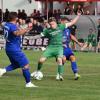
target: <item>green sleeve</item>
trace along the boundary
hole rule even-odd
[[[48,32],[48,29],[44,29],[42,33],[40,34],[43,36],[47,36]]]
[[[63,30],[66,28],[65,24],[59,24],[59,25],[62,31]]]

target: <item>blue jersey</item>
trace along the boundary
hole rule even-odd
[[[67,28],[65,28],[63,32],[63,43],[64,47],[69,47],[70,39],[70,30]]]
[[[63,55],[69,60],[70,60],[70,56],[73,55],[74,55],[74,54],[70,47],[69,48],[70,38],[70,29],[66,28],[65,30],[64,28],[63,35],[63,46],[64,44]]]
[[[19,36],[14,35],[14,32],[18,30],[18,28],[16,24],[10,23],[9,22],[5,24],[4,27],[4,36],[6,40],[6,49],[5,47],[6,51],[21,51],[20,45],[21,43],[21,37]]]

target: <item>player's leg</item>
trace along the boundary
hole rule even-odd
[[[37,80],[41,80],[42,79],[38,77],[38,74],[42,72],[40,71],[43,65],[43,64],[46,60],[46,58],[45,57],[41,57],[38,63],[37,70],[32,73],[31,72],[31,77],[33,77]],[[37,77],[36,78],[36,76],[37,76]]]
[[[57,58],[58,68],[57,77],[56,75],[56,80],[60,80],[60,81],[64,80],[62,74],[63,76],[64,67],[63,69],[62,58]]]
[[[61,80],[62,82],[63,78],[62,76],[63,74],[64,69],[63,66],[63,60],[62,62],[63,56],[63,48],[59,47],[61,48],[59,48],[54,52],[56,52],[57,62],[58,66],[58,70],[56,78],[57,80]]]
[[[61,80],[62,82],[63,79],[62,74],[63,76],[64,67],[63,69],[62,58],[58,57],[57,59],[58,67],[58,73],[56,77],[57,80]]]
[[[78,73],[78,69],[75,57],[73,51],[72,52],[71,48],[64,48],[64,57],[66,58],[65,61],[68,60],[71,62],[71,67],[73,72],[75,76],[75,80],[79,74]]]
[[[40,71],[42,67],[44,62],[45,62],[47,58],[45,57],[41,57],[38,63],[37,71]]]
[[[31,77],[34,77],[34,75],[39,73],[42,67],[44,62],[45,62],[47,58],[43,57],[41,57],[38,62],[37,70],[36,71],[31,73]],[[39,80],[41,79],[38,79],[38,76],[37,78],[35,77],[36,80]]]
[[[76,59],[74,55],[71,55],[70,58],[72,70],[75,76],[75,80],[77,80],[81,77],[80,76],[78,73],[78,67],[76,61]]]
[[[6,67],[5,66],[6,72],[7,72],[15,70],[15,69],[19,68],[19,67],[18,63],[14,60],[12,56],[13,56],[13,53],[11,57],[11,54],[8,54],[9,59],[11,63],[11,65],[10,65]]]
[[[47,58],[51,57],[51,52],[52,54],[51,50],[53,49],[47,48],[44,52],[41,58],[39,59],[38,64],[37,71],[41,70],[43,64],[47,59]]]
[[[67,59],[65,55],[63,55],[62,61],[63,65],[64,65]]]
[[[20,67],[17,67],[12,64],[10,66],[9,64],[6,68],[5,66],[6,72],[8,72],[14,70]]]
[[[5,73],[16,69],[18,67],[16,67],[11,64],[12,65],[8,65],[8,66],[4,68],[0,68],[0,77],[4,75]]]
[[[48,58],[51,56],[51,51],[52,49],[47,48],[44,52],[41,58],[39,59],[37,69],[36,71],[31,73],[31,76],[34,77],[34,75],[39,73],[43,65],[43,64],[47,59]],[[37,78],[35,77],[36,80],[39,80],[41,79],[38,79],[38,76]]]
[[[7,54],[8,57],[11,63],[10,65],[6,66],[6,67],[1,69],[0,67],[0,77],[7,72],[14,70],[18,68],[18,66],[14,59],[12,57],[13,54]]]
[[[38,87],[36,86],[35,85],[31,83],[30,76],[29,66],[29,62],[27,58],[23,52],[17,52],[16,55],[15,59],[18,64],[22,69],[23,75],[25,79],[26,83],[26,87]]]
[[[67,59],[68,61],[70,56],[69,52],[69,48],[67,47],[63,49],[63,63],[67,62],[66,61]]]
[[[25,79],[26,83],[26,87],[37,87],[37,86],[31,83],[30,78],[30,77],[29,64],[25,65],[22,69],[23,75]]]

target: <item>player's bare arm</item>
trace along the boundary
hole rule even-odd
[[[24,29],[20,29],[14,32],[15,35],[18,36],[23,35],[31,30],[29,29],[31,28],[26,28]]]
[[[81,13],[78,13],[76,17],[70,22],[68,22],[65,24],[67,28],[68,27],[69,27],[73,25],[77,22],[80,17]]]
[[[77,43],[80,47],[83,47],[84,44],[79,42],[76,37],[71,34],[70,37],[72,38],[70,39]]]

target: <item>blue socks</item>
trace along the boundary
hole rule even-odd
[[[29,69],[22,69],[23,75],[26,81],[26,83],[29,83],[30,81],[30,74]]]
[[[30,82],[30,74],[29,69],[22,69],[23,75],[26,81],[26,83]],[[18,68],[19,67],[14,67],[12,64],[10,65],[6,67],[5,66],[6,72],[14,70]]]
[[[78,71],[77,65],[76,62],[71,62],[71,66],[74,73],[77,73]]]

